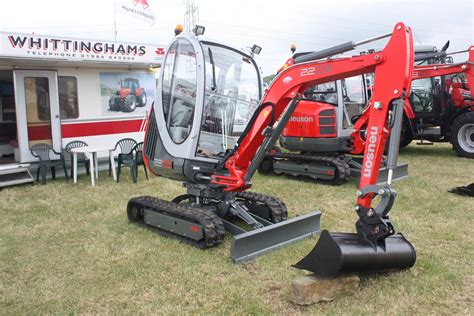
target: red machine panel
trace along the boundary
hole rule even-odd
[[[301,100],[299,103],[292,116],[286,125],[281,135],[285,137],[323,138],[332,138],[337,136],[336,121],[336,106],[321,102],[306,100]]]

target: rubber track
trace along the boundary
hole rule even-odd
[[[138,206],[139,210],[145,208],[152,211],[174,217],[201,225],[204,230],[204,238],[198,241],[192,239],[169,231],[152,226],[162,233],[177,238],[201,249],[213,247],[221,243],[224,239],[225,231],[222,220],[215,214],[211,211],[199,209],[177,204],[172,202],[149,196],[134,197],[128,202],[127,211],[128,213],[132,206]],[[142,217],[142,223],[144,224]]]
[[[244,191],[236,193],[236,197],[242,199],[246,200],[260,203],[265,205],[270,209],[271,222],[276,223],[286,220],[288,217],[288,213],[287,208],[283,201],[276,197],[254,192]]]
[[[314,155],[304,154],[282,153],[273,153],[268,155],[273,158],[281,158],[290,160],[295,161],[305,161],[316,162],[331,166],[336,169],[335,177],[331,180],[321,179],[317,180],[321,182],[333,185],[340,185],[346,182],[350,178],[351,174],[350,168],[347,162],[341,157],[335,157]]]

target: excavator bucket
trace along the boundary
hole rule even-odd
[[[261,228],[249,231],[245,231],[241,228],[229,222],[224,220],[224,225],[227,231],[231,232],[234,236],[231,247],[231,257],[234,262],[238,263],[250,260],[258,256],[286,245],[300,240],[320,232],[320,212],[313,212],[308,214],[303,215],[274,224],[268,223],[268,225]],[[262,219],[258,218],[259,222]]]
[[[380,272],[392,270],[399,270],[409,268],[415,264],[416,258],[415,247],[401,234],[395,234],[378,243],[376,247],[356,233],[330,233],[326,230],[323,230],[316,245],[308,255],[294,265],[294,267],[311,271],[317,275],[322,276],[332,276],[349,273],[359,273]]]

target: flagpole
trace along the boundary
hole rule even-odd
[[[116,42],[117,38],[117,31],[116,18],[117,0],[114,0],[114,39]]]

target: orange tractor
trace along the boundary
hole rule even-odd
[[[144,107],[147,102],[147,96],[144,88],[140,87],[139,80],[134,78],[127,78],[119,80],[119,90],[116,91],[115,94],[111,95],[109,101],[109,110],[114,111],[133,112],[137,106],[140,107]]]

